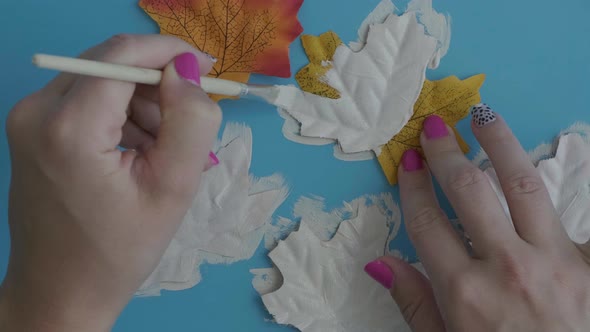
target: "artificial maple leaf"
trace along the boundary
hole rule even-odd
[[[276,104],[301,124],[300,136],[337,140],[344,153],[350,154],[378,149],[399,132],[412,116],[414,102],[418,98],[425,79],[424,74],[428,65],[436,54],[437,40],[426,35],[423,26],[419,24],[415,13],[408,13],[401,16],[391,14],[384,23],[372,25],[365,47],[357,53],[345,46],[339,46],[334,54],[331,68],[321,79],[341,93],[340,99],[329,99],[315,94],[292,89],[290,93],[292,98],[284,98]]]
[[[432,81],[426,80],[420,95],[414,107],[414,114],[410,120],[397,135],[392,138],[383,148],[378,158],[382,168],[390,184],[397,184],[397,171],[404,152],[410,149],[415,149],[422,153],[420,145],[420,136],[423,129],[423,122],[429,115],[439,115],[450,127],[454,128],[457,122],[468,115],[470,107],[480,102],[481,98],[479,91],[485,80],[485,74],[480,74],[462,81],[455,76],[451,76],[439,81]],[[467,153],[470,149],[455,129],[455,134],[463,151]]]
[[[166,250],[157,267],[139,289],[136,295],[143,296],[158,295],[162,289],[173,290],[182,290],[192,287],[201,281],[200,265],[204,263],[217,264],[227,264],[252,258],[272,218],[273,213],[286,198],[288,191],[281,176],[275,175],[258,179],[249,175],[252,153],[252,130],[244,125],[229,123],[225,127],[221,140],[217,142],[213,149],[221,161],[220,165],[202,175],[198,191],[177,232]]]
[[[582,124],[576,124],[560,134],[553,144],[544,144],[534,149],[530,156],[531,161],[537,165],[538,174],[545,184],[552,202],[566,232],[572,241],[581,245],[585,244],[590,249],[590,194],[590,126]],[[510,216],[509,208],[497,174],[489,160],[486,156],[482,162],[485,169],[484,172],[504,209],[508,216]]]
[[[303,30],[296,16],[304,0],[140,0],[139,6],[159,24],[162,34],[176,36],[195,46],[196,48],[217,58],[218,60],[209,76],[243,82],[247,82],[251,73],[257,73],[271,76],[290,77],[289,45]]]
[[[390,229],[398,230],[401,223],[401,213],[389,193],[367,199],[363,197],[346,204],[342,211],[350,212],[347,220],[336,212],[341,222],[335,235],[329,240],[322,239],[314,230],[314,218],[302,218],[299,230],[292,233],[271,252],[269,256],[282,275],[284,281],[278,290],[262,295],[263,303],[278,323],[292,325],[304,332],[336,331],[345,332],[368,331],[380,332],[391,331],[410,331],[398,307],[391,299],[388,292],[383,292],[382,287],[365,274],[363,269],[367,262],[384,254],[384,248],[389,248]],[[310,206],[311,213],[314,217],[325,212],[315,206]],[[267,289],[274,290],[278,288],[272,285]]]
[[[330,31],[319,36],[305,35],[301,36],[303,47],[310,61],[311,62],[298,72],[295,77],[302,90],[311,93],[324,97],[334,99],[340,98],[340,92],[321,80],[332,67],[331,62],[336,50],[342,43],[341,39],[334,32]]]

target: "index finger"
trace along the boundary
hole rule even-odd
[[[134,83],[124,82],[91,77],[78,77],[71,88],[64,97],[62,120],[73,124],[71,128],[76,128],[72,138],[78,140],[88,138],[88,144],[98,144],[98,149],[103,150],[115,149],[121,138],[121,130],[127,119],[126,112],[136,87]],[[100,45],[96,49],[92,60],[148,68],[159,69],[166,66],[170,62],[179,54],[187,52],[193,53],[199,58],[200,68],[203,72],[207,72],[211,69],[212,63],[210,59],[182,40],[173,37],[160,35],[119,35]],[[64,87],[68,83],[63,81]]]

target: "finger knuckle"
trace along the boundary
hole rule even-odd
[[[186,118],[193,118],[200,123],[209,126],[215,127],[219,127],[221,123],[222,119],[222,113],[221,109],[218,104],[209,99],[205,95],[205,100],[201,99],[197,100],[189,100],[181,107],[175,112],[184,112]]]
[[[544,188],[544,183],[540,177],[536,172],[525,172],[521,173],[518,173],[508,178],[507,183],[507,194],[518,195],[532,195],[541,192]]]
[[[477,278],[473,275],[469,273],[463,273],[449,280],[448,290],[449,292],[449,297],[452,303],[459,303],[469,305],[474,305],[478,303],[479,295],[481,291]]]
[[[418,176],[412,175],[409,173],[404,173],[399,175],[400,188],[403,188],[402,195],[410,194],[413,196],[430,194],[433,190],[431,177],[428,175],[424,175],[422,174]]]
[[[496,261],[501,275],[506,287],[516,293],[528,298],[529,291],[529,287],[532,275],[532,261],[519,258],[518,255],[512,252],[506,250],[495,253]]]
[[[32,95],[26,97],[17,103],[9,113],[6,120],[5,127],[8,138],[13,141],[19,137],[25,127],[26,127],[29,120],[29,115],[37,105],[37,101],[36,96]]]
[[[134,36],[130,34],[123,33],[121,34],[117,34],[112,36],[107,42],[109,44],[114,47],[115,47],[122,46],[120,45],[126,46],[133,42],[134,38]]]
[[[415,320],[419,318],[419,313],[426,304],[426,300],[424,295],[419,295],[407,302],[399,305],[401,313],[405,320],[410,326],[414,325]]]
[[[122,54],[125,54],[134,49],[136,40],[135,36],[130,34],[118,34],[111,37],[105,44],[106,45],[105,49],[104,60],[114,60],[120,58]]]
[[[415,237],[427,233],[443,224],[446,220],[446,217],[444,213],[440,208],[430,207],[425,207],[417,213],[410,219],[407,227],[409,232]]]
[[[448,187],[451,191],[456,193],[473,192],[478,187],[486,183],[487,179],[484,173],[479,169],[473,166],[469,166],[467,167],[459,168],[450,175],[448,182]]]
[[[49,116],[48,116],[45,122],[43,133],[44,138],[43,143],[47,149],[52,150],[62,149],[66,143],[70,141],[73,136],[74,128],[73,124],[64,117],[62,112],[58,112]]]

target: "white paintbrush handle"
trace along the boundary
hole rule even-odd
[[[136,83],[152,85],[157,85],[161,82],[162,76],[162,72],[158,70],[114,64],[82,59],[41,54],[38,54],[33,57],[33,63],[38,67],[76,74],[98,77]],[[201,77],[201,86],[205,92],[209,93],[230,96],[240,96],[247,93],[248,89],[246,84],[220,79],[205,77]]]

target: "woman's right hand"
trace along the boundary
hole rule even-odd
[[[12,166],[9,214],[11,253],[7,274],[0,289],[0,331],[107,331],[137,289],[156,267],[197,194],[201,174],[209,162],[209,152],[215,140],[221,120],[221,110],[199,86],[201,75],[206,75],[213,65],[207,56],[180,39],[159,35],[120,35],[87,51],[82,57],[90,60],[164,70],[160,86],[144,86],[126,82],[63,73],[41,90],[22,100],[10,113],[7,124]]]
[[[403,261],[390,257],[383,257],[367,265],[366,271],[389,290],[414,332],[466,331],[588,331],[590,327],[590,245],[578,246],[569,239],[554,208],[545,185],[527,155],[502,118],[485,105],[479,105],[473,112],[473,132],[490,158],[498,175],[510,209],[514,228],[484,174],[463,155],[450,128],[439,118],[434,116],[427,119],[421,141],[427,164],[415,150],[405,153],[399,179],[406,227],[430,280]],[[472,242],[474,255],[470,255],[438,205],[431,180],[432,171],[455,210]]]

